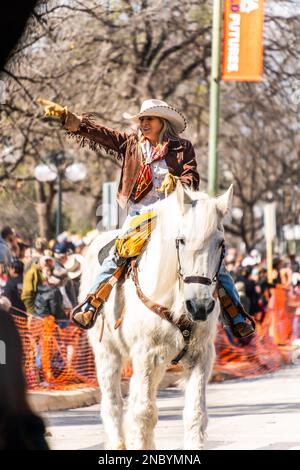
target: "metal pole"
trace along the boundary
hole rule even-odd
[[[217,151],[218,137],[219,113],[220,80],[220,69],[221,47],[221,27],[222,5],[222,0],[214,0],[213,5],[212,45],[211,66],[210,99],[210,115],[209,138],[209,158],[208,181],[208,189],[209,195],[214,196],[216,195],[218,188],[218,155]]]
[[[62,220],[62,187],[61,182],[62,176],[60,170],[58,170],[57,183],[57,203],[56,222],[56,239],[62,230],[61,222]]]

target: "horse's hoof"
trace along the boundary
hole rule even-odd
[[[127,450],[126,447],[125,443],[123,441],[119,441],[119,443],[117,445],[116,450]]]

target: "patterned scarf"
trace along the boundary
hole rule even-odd
[[[150,164],[154,161],[163,160],[168,151],[169,140],[164,140],[162,144],[158,144],[156,147],[152,146],[150,151],[150,155],[147,156],[146,150],[146,146],[148,142],[146,139],[141,142],[144,144],[144,149],[142,145],[143,155],[143,159],[142,166],[136,181],[132,194],[130,198],[133,202],[138,202],[150,191],[153,186],[152,177],[152,172]]]

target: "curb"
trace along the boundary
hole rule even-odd
[[[78,408],[90,406],[99,403],[101,395],[99,387],[87,387],[82,389],[63,391],[65,390],[39,391],[28,391],[28,400],[30,405],[34,412],[38,413],[50,411],[60,411],[74,408]],[[158,388],[160,390],[170,387],[174,387],[182,374],[171,371],[166,373]],[[124,379],[121,383],[121,388],[123,396],[128,395],[129,379]]]
[[[42,391],[33,391],[28,393],[28,400],[30,405],[34,412],[56,411],[82,407],[86,406],[90,406],[99,402],[100,400],[100,392],[99,388],[88,387],[75,390],[64,391],[62,390],[56,390],[44,392]]]

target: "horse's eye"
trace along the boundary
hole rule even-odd
[[[183,245],[185,245],[185,239],[182,237],[178,237],[177,239],[177,243]]]
[[[223,239],[219,244],[219,248],[223,247],[225,242]]]

